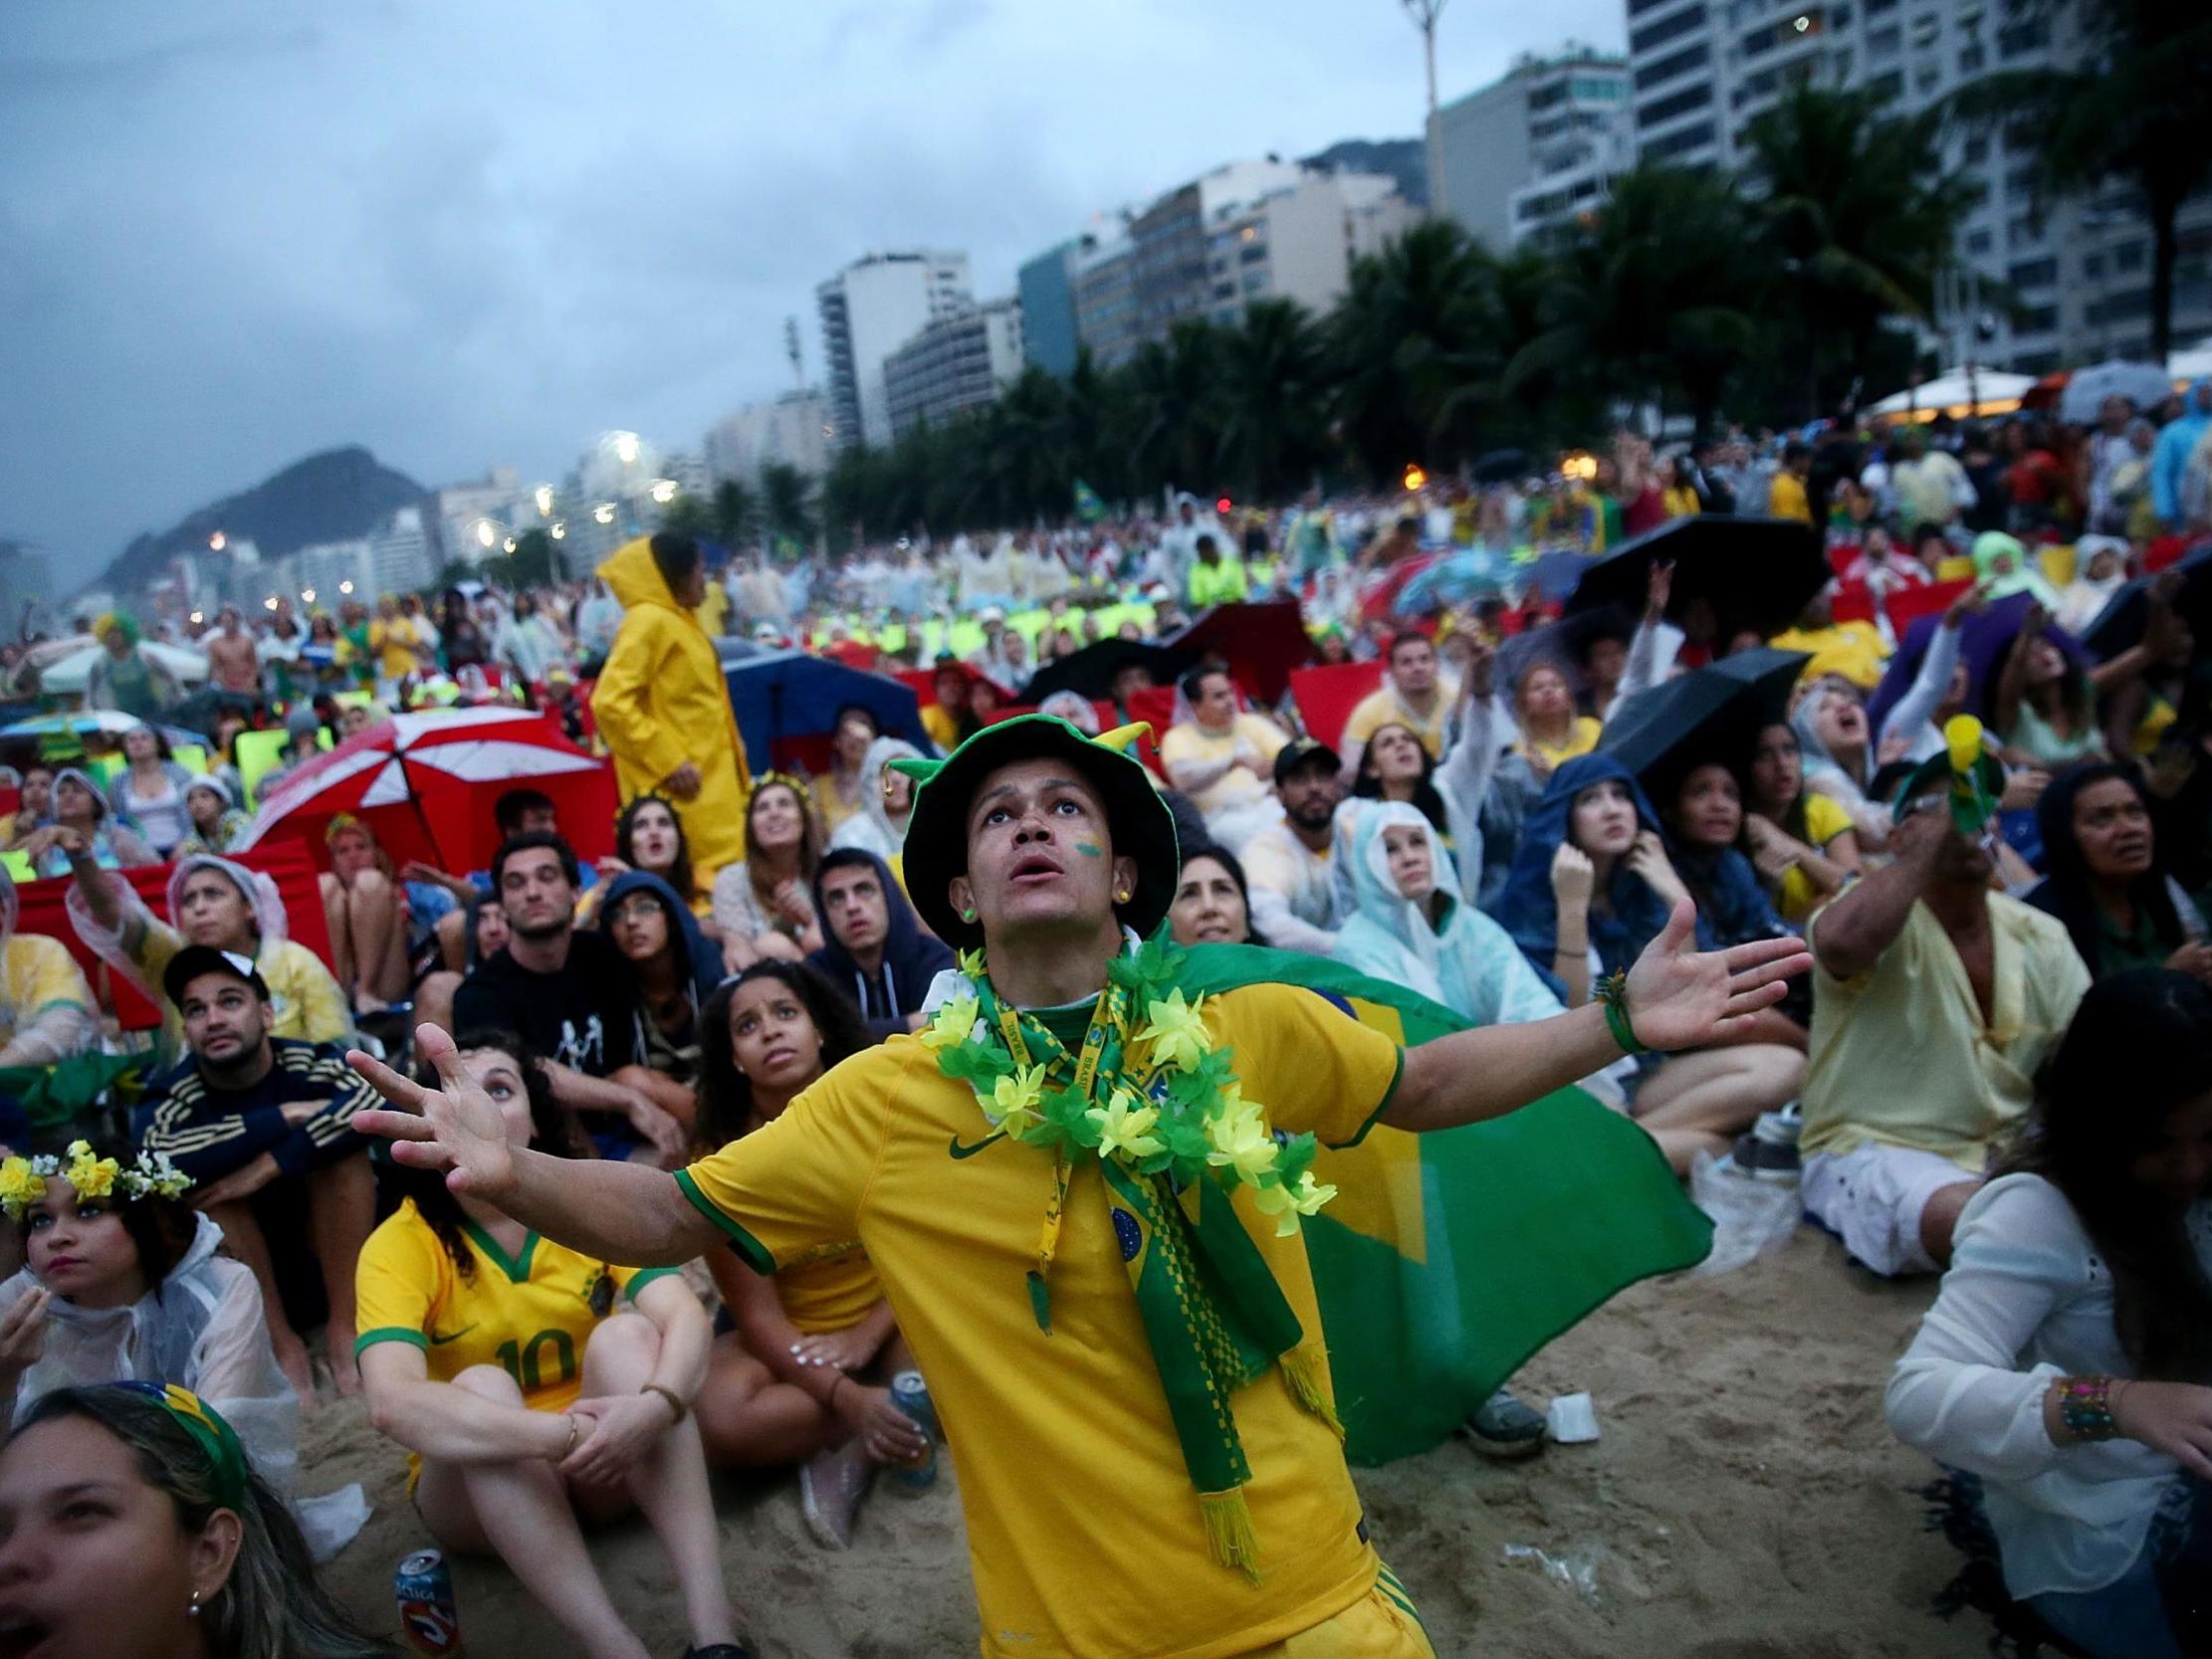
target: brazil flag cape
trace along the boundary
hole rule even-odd
[[[1424,1451],[1443,1441],[1533,1353],[1630,1284],[1699,1263],[1711,1249],[1712,1223],[1687,1199],[1650,1136],[1579,1088],[1566,1088],[1498,1120],[1419,1136],[1376,1125],[1355,1146],[1322,1150],[1312,1167],[1315,1179],[1337,1185],[1337,1197],[1302,1225],[1320,1306],[1337,1408],[1351,1461],[1370,1466]],[[1412,992],[1310,955],[1238,945],[1201,945],[1187,949],[1176,983],[1190,996],[1270,981],[1308,986],[1352,1017],[1411,1049],[1467,1025],[1452,1012]]]

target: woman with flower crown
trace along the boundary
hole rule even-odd
[[[289,1498],[298,1464],[299,1400],[275,1361],[255,1276],[243,1265],[219,1254],[221,1229],[183,1200],[191,1182],[162,1156],[77,1141],[63,1155],[11,1156],[0,1162],[0,1209],[18,1230],[26,1266],[0,1286],[0,1410],[19,1421],[40,1397],[58,1388],[130,1380],[179,1384],[214,1403],[237,1428],[258,1475]],[[356,1533],[369,1513],[358,1485],[291,1505],[318,1557],[326,1559]]]
[[[396,1157],[571,1246],[620,1262],[681,1263],[724,1238],[764,1273],[845,1239],[862,1243],[945,1426],[963,1500],[986,1659],[1435,1659],[1407,1592],[1375,1554],[1345,1459],[1302,1224],[1334,1195],[1311,1171],[1317,1143],[1356,1143],[1374,1121],[1417,1133],[1502,1116],[1644,1047],[1686,1049],[1736,1034],[1810,961],[1790,940],[1696,953],[1686,902],[1630,971],[1585,1007],[1545,1020],[1452,1033],[1408,1051],[1303,984],[1259,981],[1205,995],[1179,947],[1138,944],[1167,915],[1179,865],[1173,820],[1131,749],[1142,726],[1090,737],[1057,718],[1032,714],[983,728],[942,761],[900,761],[919,781],[905,852],[909,891],[932,930],[965,951],[954,993],[925,1032],[872,1046],[835,1067],[766,1126],[671,1175],[629,1164],[564,1162],[515,1147],[441,1032],[417,1032],[439,1084],[427,1089],[356,1053],[349,1061],[401,1110],[358,1114],[355,1128],[394,1139]]]

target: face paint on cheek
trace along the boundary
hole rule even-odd
[[[1103,850],[1095,844],[1084,842],[1079,842],[1075,844],[1077,851],[1088,858],[1098,859],[1103,857]]]

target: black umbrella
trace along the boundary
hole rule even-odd
[[[1610,636],[1626,644],[1633,640],[1636,625],[1630,614],[1618,607],[1605,607],[1575,614],[1509,638],[1498,651],[1497,680],[1509,697],[1523,674],[1541,662],[1557,667],[1578,695],[1588,688],[1582,662],[1593,642]]]
[[[1697,600],[1710,605],[1716,628],[1712,643],[1718,649],[1735,632],[1748,629],[1766,638],[1791,626],[1832,575],[1813,527],[1791,519],[1696,514],[1676,518],[1626,543],[1585,570],[1564,608],[1571,614],[1616,603],[1637,615],[1644,606],[1650,568],[1656,560],[1670,560],[1674,566],[1667,617],[1678,624]]]
[[[1714,664],[1639,692],[1614,709],[1597,745],[1643,779],[1668,774],[1713,759],[1733,766],[1748,758],[1759,729],[1787,720],[1791,693],[1810,655],[1761,647],[1737,653]]]
[[[1507,483],[1528,476],[1530,470],[1525,450],[1515,448],[1506,448],[1485,453],[1472,463],[1471,472],[1473,480],[1478,485],[1493,485]]]
[[[2081,634],[2081,643],[2099,661],[2106,660],[2141,642],[2148,615],[2147,591],[2156,577],[2132,579],[2119,590]],[[2212,629],[2212,543],[2207,543],[2186,554],[2170,568],[2183,572],[2183,582],[2174,604],[2201,642]]]
[[[1129,667],[1143,667],[1151,674],[1154,685],[1170,685],[1197,660],[1193,655],[1154,643],[1115,637],[1102,638],[1066,656],[1048,661],[1030,678],[1021,699],[1032,706],[1056,692],[1070,691],[1090,701],[1110,698],[1115,678]]]

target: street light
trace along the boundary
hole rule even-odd
[[[224,531],[217,529],[209,537],[208,544],[211,551],[223,551],[227,544],[227,538]]]
[[[350,579],[339,582],[339,591],[341,595],[351,595],[354,590],[354,583]]]
[[[1441,217],[1443,199],[1440,132],[1438,128],[1436,58],[1436,33],[1438,19],[1448,0],[1402,0],[1405,7],[1423,36],[1427,76],[1427,119],[1426,130],[1427,190],[1431,217]]]
[[[496,538],[496,531],[492,520],[488,518],[480,518],[477,522],[475,528],[476,537],[481,547],[488,550],[493,546]]]
[[[565,520],[556,520],[551,526],[549,533],[552,538],[555,540],[565,539]]]
[[[659,479],[652,483],[649,491],[652,500],[658,505],[665,506],[672,503],[678,493],[679,486],[673,480]]]
[[[316,601],[316,590],[312,588],[302,589],[301,596],[303,603],[312,604]]]
[[[616,511],[614,504],[610,503],[601,503],[593,509],[593,517],[595,521],[603,525],[610,524],[614,521]]]
[[[541,484],[534,490],[534,499],[541,518],[551,518],[554,502],[554,492],[550,485]]]
[[[617,460],[624,466],[634,465],[638,459],[640,451],[640,439],[635,432],[619,431],[613,434],[613,449]]]

